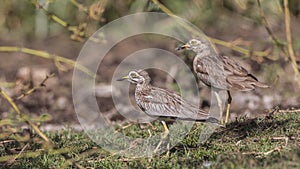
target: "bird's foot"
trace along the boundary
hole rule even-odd
[[[213,124],[219,127],[226,127],[226,126],[223,122],[223,121],[218,119],[214,117],[208,117],[206,120],[206,122]]]
[[[169,134],[169,130],[165,130],[165,132],[163,133],[161,138],[160,141],[156,147],[154,151],[154,153],[157,153],[163,142],[168,136]],[[169,146],[170,146],[168,142],[167,147],[167,151],[168,151],[166,155],[169,156]]]

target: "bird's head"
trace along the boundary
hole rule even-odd
[[[185,44],[176,48],[176,50],[181,50],[185,49],[187,50],[191,50],[198,53],[199,52],[210,48],[210,44],[208,40],[204,40],[199,38],[200,39],[192,39],[190,40]]]
[[[127,76],[122,77],[116,80],[119,81],[128,80],[130,82],[136,84],[148,84],[150,81],[151,80],[147,72],[143,70],[137,70],[139,71],[133,70],[129,72]]]

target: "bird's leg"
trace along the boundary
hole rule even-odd
[[[168,135],[169,134],[169,130],[167,125],[165,121],[161,121],[162,125],[163,124],[165,131],[166,135]]]
[[[230,109],[232,98],[229,90],[227,90],[228,96],[228,100],[226,113],[225,124],[227,124],[229,120]]]
[[[162,125],[163,123],[164,129],[165,129],[164,134],[162,139],[164,139],[169,135],[169,131],[170,132],[168,127],[166,123],[164,122],[166,121],[161,121]],[[166,156],[168,157],[170,153],[169,149],[170,151],[170,144],[168,141],[167,146],[167,151]]]
[[[163,135],[160,141],[154,151],[154,153],[156,153],[161,145],[163,141],[169,134],[169,130],[167,124],[166,125],[165,121],[161,121],[161,122],[163,125],[164,126],[164,130],[165,130]],[[169,142],[167,145],[167,150],[168,148],[167,156],[169,153]]]
[[[220,97],[218,92],[216,91],[214,91],[214,93],[216,97],[218,106],[220,110],[220,123],[223,125],[224,124],[223,119],[223,114],[222,101]]]

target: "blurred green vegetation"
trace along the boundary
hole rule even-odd
[[[60,36],[69,36],[71,40],[83,42],[91,35],[102,26],[109,22],[126,15],[138,12],[163,12],[155,2],[151,0],[69,0],[39,0],[41,1],[31,0],[22,1],[14,0],[4,0],[0,8],[0,37],[1,35],[0,44],[6,43],[20,45],[27,44],[31,42],[38,41]],[[274,44],[264,28],[263,22],[259,12],[259,8],[256,0],[246,0],[242,1],[236,0],[220,0],[216,1],[202,0],[181,0],[175,1],[161,0],[160,2],[176,15],[188,20],[200,28],[209,36],[231,42],[250,50],[265,51],[269,53],[269,57],[278,60],[284,59],[286,62],[287,56],[280,51],[278,46]],[[282,0],[269,1],[267,0],[260,0],[263,11],[271,29],[280,42],[285,43],[284,18],[283,4]],[[288,0],[292,15],[292,30],[294,41],[294,48],[296,52],[296,56],[299,56],[299,50],[300,48],[297,28],[300,24],[297,22],[300,6],[298,0]],[[264,58],[250,57],[260,64]],[[221,51],[227,54],[230,49],[220,46]],[[243,54],[236,52],[232,52],[233,55],[238,55],[243,56]],[[83,46],[77,46],[78,49]]]
[[[105,24],[120,17],[137,12],[162,12],[151,0],[37,0],[3,0],[0,9],[0,15],[2,19],[0,21],[0,29],[1,39],[16,40],[32,40],[36,38],[41,38],[41,31],[45,31],[47,36],[51,36],[67,32],[64,29],[47,17],[43,11],[36,5],[39,4],[49,12],[48,14],[54,14],[70,25],[79,25],[79,23],[86,22],[91,28],[89,35]],[[168,7],[175,14],[188,20],[203,29],[222,28],[219,31],[231,29],[233,24],[237,21],[235,18],[242,20],[240,24],[244,24],[245,21],[252,24],[259,24],[261,23],[256,0],[246,0],[242,1],[236,0],[220,0],[216,1],[202,0],[192,0],[188,1],[184,0],[171,1],[167,0],[161,0],[161,3]],[[272,26],[283,21],[282,12],[282,2],[279,0],[274,1],[262,0],[262,6]],[[298,0],[289,0],[292,13],[298,17],[299,5]]]

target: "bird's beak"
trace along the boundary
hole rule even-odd
[[[186,49],[190,48],[190,45],[189,44],[185,44],[185,45],[180,46],[175,49],[178,50]]]
[[[123,76],[125,77],[118,78],[117,81],[122,81],[130,78],[128,77],[130,76]]]

